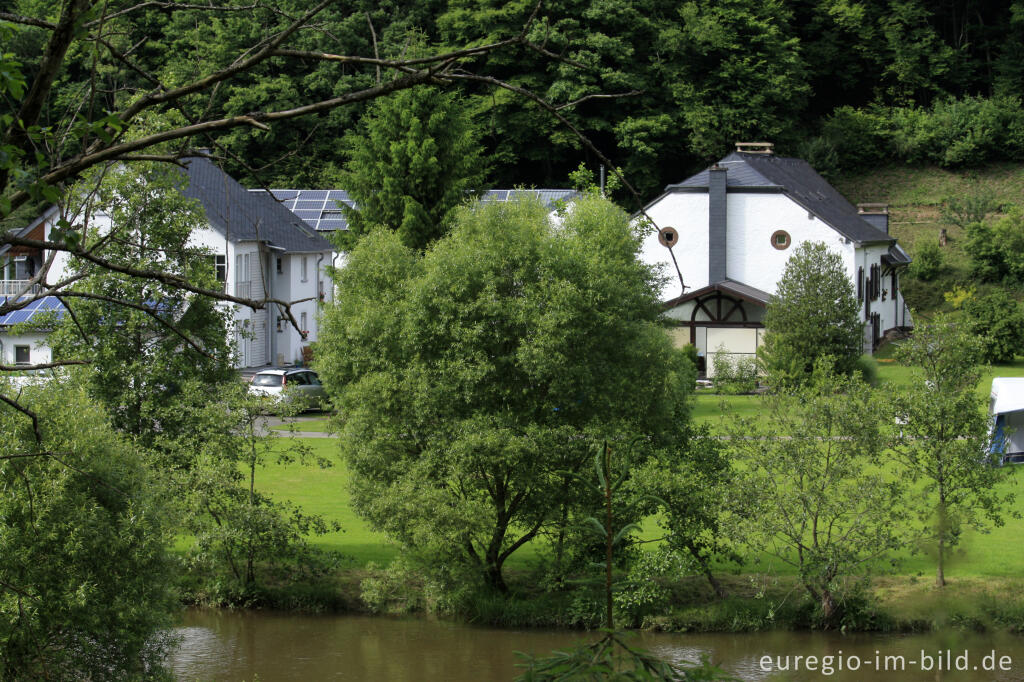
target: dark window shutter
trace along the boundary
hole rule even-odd
[[[858,271],[857,282],[857,293],[858,301],[864,301],[864,267],[859,267]]]

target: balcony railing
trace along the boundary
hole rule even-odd
[[[33,294],[38,293],[41,289],[40,284],[29,284],[29,280],[0,280],[0,296],[5,297],[22,295],[23,294]]]
[[[251,298],[251,282],[245,281],[247,282],[235,282],[234,287],[234,296],[241,298]]]

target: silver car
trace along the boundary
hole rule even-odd
[[[295,401],[305,409],[323,410],[329,408],[329,400],[316,373],[309,369],[268,369],[259,372],[252,377],[249,390],[251,394],[271,397],[277,400]]]

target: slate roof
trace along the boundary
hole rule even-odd
[[[895,244],[895,239],[878,228],[868,223],[858,214],[857,209],[812,168],[807,162],[800,159],[764,154],[733,152],[717,163],[727,171],[726,179],[727,191],[774,191],[781,192],[852,241],[859,243],[886,242]],[[709,168],[679,183],[666,186],[666,193],[677,191],[707,191],[709,176]]]
[[[249,191],[206,158],[193,157],[183,160],[187,165],[188,187],[183,190],[183,194],[200,202],[211,225],[233,242],[258,240],[288,252],[311,252],[332,251],[332,245],[293,213],[269,196]]]
[[[347,230],[347,219],[339,204],[355,207],[355,203],[345,190],[269,189],[270,194],[283,206],[291,211],[310,226],[319,231]],[[553,210],[558,202],[566,202],[578,197],[580,193],[570,189],[499,189],[484,192],[480,198],[481,202],[503,202],[522,197],[537,197],[549,210]],[[253,189],[250,193],[264,193],[268,190]]]

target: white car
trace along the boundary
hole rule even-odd
[[[297,369],[269,369],[261,371],[254,375],[250,382],[249,392],[254,395],[268,396],[278,400],[295,400],[305,409],[324,410],[330,403],[317,374],[309,369],[295,368]]]

